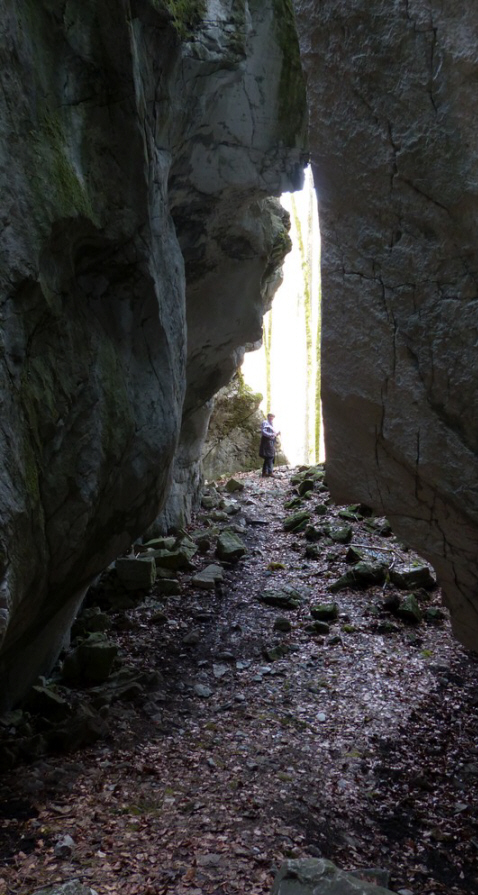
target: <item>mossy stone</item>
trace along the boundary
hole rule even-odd
[[[306,511],[302,511],[285,518],[283,525],[284,531],[297,532],[305,529],[310,520],[310,514]]]
[[[247,549],[242,541],[235,532],[225,529],[220,535],[217,541],[216,550],[217,555],[221,560],[229,562],[236,562],[247,553]]]
[[[385,563],[375,563],[359,562],[343,575],[329,586],[329,591],[334,592],[347,588],[358,589],[385,583],[388,567]]]
[[[337,619],[339,615],[339,609],[338,604],[334,602],[326,603],[317,604],[311,607],[310,612],[311,615],[314,619],[322,621],[332,621]]]
[[[398,617],[404,621],[413,624],[419,624],[422,620],[422,614],[418,604],[418,602],[414,594],[406,594],[403,598],[397,610]]]
[[[309,633],[320,636],[327,636],[330,632],[330,627],[327,622],[319,619],[315,619],[314,621],[309,623],[305,626],[305,630]]]
[[[274,630],[286,633],[290,632],[292,629],[292,625],[289,619],[284,617],[280,616],[275,619],[274,624]]]

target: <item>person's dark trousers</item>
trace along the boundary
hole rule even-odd
[[[273,474],[274,457],[266,458],[264,460],[262,472],[262,476],[269,476]]]

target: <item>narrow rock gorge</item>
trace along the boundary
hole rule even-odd
[[[289,247],[288,218],[276,199],[282,191],[298,189],[308,157],[305,90],[291,0],[59,0],[0,0],[2,65],[0,173],[2,187],[1,282],[2,395],[0,497],[0,670],[2,706],[15,705],[38,674],[50,670],[91,581],[148,529],[163,532],[187,520],[200,488],[202,449],[214,395],[238,369],[246,345],[257,342]],[[478,15],[468,0],[458,8],[449,0],[431,6],[428,0],[294,0],[308,95],[311,151],[323,234],[323,386],[328,478],[337,501],[363,501],[388,516],[394,529],[434,565],[452,613],[456,635],[469,647],[477,646],[477,393],[474,373],[478,261],[476,252],[477,126],[474,110],[478,69]]]
[[[478,391],[476,387],[477,304],[478,296],[477,215],[478,176],[476,94],[478,74],[478,15],[474,3],[376,0],[295,0],[303,63],[307,76],[311,132],[311,150],[323,240],[323,393],[328,479],[337,501],[360,500],[387,514],[394,529],[435,566],[451,612],[456,635],[467,647],[478,648],[478,599],[476,555],[478,515]]]
[[[291,6],[284,0],[176,4],[159,0],[60,1],[1,0],[1,49],[2,317],[1,524],[0,669],[2,706],[14,705],[39,673],[50,670],[90,582],[154,522],[164,528],[185,518],[199,480],[199,458],[213,393],[231,377],[241,358],[244,344],[260,338],[262,314],[271,300],[282,259],[289,247],[287,218],[274,196],[300,185],[305,159],[305,96]]]

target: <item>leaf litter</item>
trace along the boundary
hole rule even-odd
[[[216,560],[213,537],[209,551],[193,557],[194,570],[179,575],[181,594],[165,597],[154,592],[142,595],[133,609],[114,613],[112,634],[127,665],[156,676],[156,687],[142,698],[110,707],[108,738],[76,753],[48,755],[0,777],[0,894],[24,895],[75,877],[101,893],[200,895],[265,895],[281,862],[288,857],[327,857],[344,869],[383,868],[390,873],[389,888],[424,895],[465,895],[478,891],[478,821],[476,813],[478,782],[478,661],[453,639],[446,609],[439,624],[408,624],[382,607],[397,591],[387,575],[383,584],[331,593],[329,586],[350,568],[345,559],[350,545],[360,545],[370,558],[417,565],[421,560],[391,534],[385,520],[371,519],[330,503],[322,485],[318,542],[318,550],[306,556],[306,533],[284,531],[285,503],[296,498],[289,468],[264,481],[251,473],[236,476],[245,489],[229,499],[236,512],[218,527],[234,526],[248,549],[237,564],[224,563],[224,580],[207,593],[192,586],[193,574]],[[285,610],[260,602],[263,591],[291,587],[302,596],[296,608]],[[311,606],[338,603],[338,618],[328,621],[329,632],[317,635],[311,628]],[[440,592],[417,590],[421,609],[440,606]],[[327,535],[346,521],[352,530],[350,543],[338,543]],[[55,843],[68,834],[75,844],[66,860],[55,856]],[[207,512],[198,513],[189,531],[210,525]],[[164,624],[154,623],[160,603]],[[298,510],[312,506],[305,498]]]

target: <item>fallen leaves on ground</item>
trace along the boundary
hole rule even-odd
[[[115,704],[110,712],[110,738],[74,755],[53,755],[2,776],[0,796],[1,856],[0,895],[25,895],[54,882],[77,878],[102,893],[129,895],[231,895],[235,892],[261,895],[270,892],[274,871],[286,857],[327,856],[344,869],[383,867],[391,872],[391,889],[407,888],[420,895],[462,895],[477,892],[478,821],[475,813],[478,784],[478,660],[453,640],[447,618],[441,625],[409,627],[383,611],[383,602],[394,590],[391,584],[330,594],[328,586],[347,570],[347,545],[325,542],[314,558],[306,558],[304,534],[284,532],[285,501],[291,498],[290,471],[264,481],[251,474],[236,477],[246,486],[235,499],[239,513],[231,517],[248,548],[247,556],[225,570],[224,582],[212,592],[194,590],[191,573],[181,575],[181,595],[165,598],[151,593],[134,608],[114,616],[114,634],[124,663],[157,674],[157,687],[142,702]],[[406,546],[361,519],[351,519],[352,542],[399,561],[415,559]],[[284,584],[303,590],[304,599],[297,609],[287,612],[291,630],[274,628],[281,611],[259,601],[262,590]],[[314,636],[308,629],[311,605],[334,600],[340,613],[327,636]],[[67,860],[55,857],[55,842],[68,833],[76,845]],[[329,504],[319,523],[341,523],[340,508]],[[212,551],[195,557],[195,571],[216,560]],[[159,602],[168,620],[160,627],[151,623]],[[426,605],[439,605],[439,591],[421,595]],[[190,529],[206,524],[206,515],[198,516]],[[280,645],[279,659],[266,659]]]

